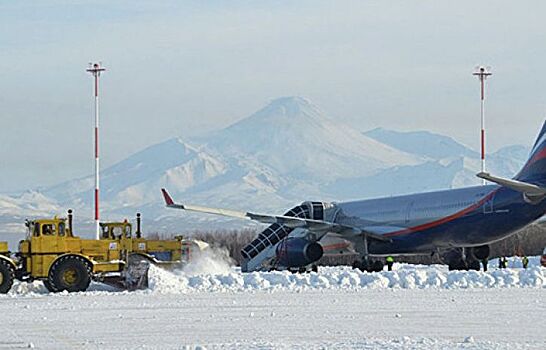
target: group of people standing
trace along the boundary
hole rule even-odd
[[[498,267],[499,269],[503,269],[508,268],[508,259],[504,256],[499,258],[498,263]],[[386,258],[386,262],[388,269],[388,271],[392,271],[392,268],[394,263],[394,259],[391,255]],[[529,262],[529,258],[525,255],[521,257],[522,265],[524,269],[527,269]],[[481,262],[483,267],[483,271],[487,271],[488,269],[488,259],[482,259]]]
[[[508,260],[505,256],[499,258],[499,261],[498,265],[499,269],[504,269],[508,267]],[[523,268],[527,269],[529,262],[529,260],[527,256],[522,256],[521,259]]]

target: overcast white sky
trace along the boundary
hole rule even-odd
[[[255,1],[0,1],[0,191],[12,191],[46,185],[92,173],[92,110],[91,79],[85,72],[86,64],[93,59],[102,60],[108,70],[102,80],[102,166],[110,165],[148,145],[175,136],[187,136],[223,127],[250,114],[273,98],[290,95],[306,96],[330,115],[365,130],[379,126],[399,130],[425,129],[449,135],[477,149],[479,118],[478,83],[471,73],[477,63],[492,65],[494,74],[490,82],[487,109],[489,145],[492,150],[513,143],[531,144],[546,114],[546,40],[545,3],[540,1],[517,2],[511,1]]]

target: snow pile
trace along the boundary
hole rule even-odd
[[[22,295],[33,296],[45,294],[49,293],[45,286],[44,286],[42,282],[37,281],[29,283],[15,281],[10,291],[9,290],[8,296],[17,296]]]
[[[235,269],[228,273],[216,274],[189,275],[183,272],[171,272],[152,267],[150,274],[150,289],[154,293],[225,292],[233,292],[266,290],[270,291],[279,290],[338,289],[380,289],[384,288],[415,289],[437,288],[444,289],[473,288],[496,288],[519,287],[546,288],[546,280],[543,269],[537,266],[526,269],[513,269],[495,270],[487,272],[471,271],[449,271],[443,266],[401,265],[393,272],[365,273],[346,267],[324,267],[317,273],[294,274],[286,271],[242,273]]]
[[[239,268],[233,267],[226,251],[213,249],[209,249],[182,270],[168,271],[151,265],[149,276],[149,289],[136,293],[179,294],[201,292],[244,292],[269,291],[341,290],[380,289],[434,289],[505,288],[546,288],[545,269],[540,266],[539,257],[530,258],[530,265],[529,269],[515,268],[502,269],[490,268],[489,272],[475,271],[448,271],[444,265],[421,265],[395,264],[395,270],[390,272],[365,273],[347,266],[331,267],[321,267],[318,273],[292,273],[285,271],[241,273]],[[23,283],[16,281],[7,296],[15,297],[23,295],[30,296],[43,295],[49,293],[41,282]],[[116,292],[114,288],[98,283],[92,283],[86,294],[100,294]]]

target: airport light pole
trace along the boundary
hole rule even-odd
[[[485,107],[484,103],[485,99],[485,82],[488,77],[492,75],[490,71],[490,67],[478,66],[473,74],[475,76],[477,76],[480,82],[481,91],[481,130],[480,134],[481,138],[481,171],[485,173],[485,112],[484,107]],[[486,180],[482,178],[482,185],[486,185]]]
[[[96,240],[100,239],[100,224],[99,201],[99,173],[100,169],[99,162],[99,78],[101,74],[106,69],[99,63],[90,63],[86,71],[92,74],[94,78],[94,115],[95,119],[94,138],[95,171],[94,211]]]

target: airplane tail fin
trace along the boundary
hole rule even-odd
[[[528,160],[522,169],[514,178],[515,180],[545,185],[546,183],[546,122],[545,122],[530,153]]]

